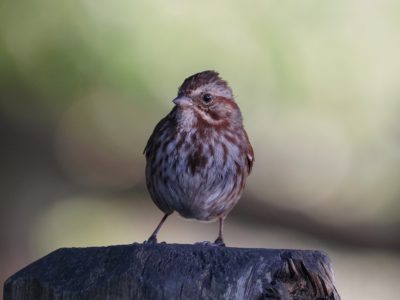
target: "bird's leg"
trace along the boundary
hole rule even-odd
[[[223,216],[219,217],[219,233],[217,238],[214,243],[215,244],[219,246],[225,246],[224,240],[223,239],[223,235],[224,221],[225,217],[221,217]]]
[[[144,243],[155,244],[157,243],[157,235],[159,231],[163,224],[171,213],[166,213],[163,217],[158,225],[147,241]]]

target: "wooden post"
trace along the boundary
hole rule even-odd
[[[334,286],[332,269],[327,255],[319,251],[234,248],[195,244],[196,245],[163,244],[138,244],[102,247],[80,248],[63,248],[55,251],[33,263],[12,276],[4,284],[4,300],[42,299],[44,300],[107,299],[276,299],[286,300],[319,299],[336,300],[340,298]]]

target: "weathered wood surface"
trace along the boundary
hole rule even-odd
[[[5,283],[4,300],[41,299],[45,300],[88,299],[263,299],[300,300],[307,299],[320,300],[324,299],[335,300],[340,298],[334,286],[332,269],[327,255],[319,251],[260,249],[220,247],[206,245],[150,244],[134,244],[117,246],[82,248],[63,248],[55,251],[33,263],[10,277]]]

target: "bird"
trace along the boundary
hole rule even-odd
[[[177,97],[172,101],[174,105],[172,109],[155,127],[144,149],[146,160],[145,174],[146,180],[146,185],[152,200],[164,214],[160,222],[146,242],[151,243],[157,243],[157,235],[166,220],[172,213],[176,212],[185,218],[194,219],[201,221],[219,221],[219,228],[218,235],[213,245],[225,246],[223,234],[224,230],[224,220],[237,203],[241,196],[245,186],[246,180],[252,170],[254,159],[254,151],[244,128],[242,115],[239,107],[227,82],[220,77],[218,72],[211,70],[207,70],[192,75],[185,79],[178,90]]]

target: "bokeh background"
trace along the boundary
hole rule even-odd
[[[59,247],[124,244],[147,239],[162,215],[151,201],[145,187],[143,148],[155,125],[172,107],[171,101],[183,79],[196,72],[208,69],[218,70],[231,85],[244,115],[245,124],[255,150],[256,162],[244,196],[226,222],[226,240],[229,246],[320,249],[329,252],[336,274],[337,287],[343,299],[396,299],[400,274],[400,2],[395,0],[283,1],[131,1],[79,0],[57,1],[46,0],[24,1],[2,0],[0,6],[0,282],[22,267]],[[174,214],[162,229],[159,239],[171,242],[188,243],[215,239],[218,224],[205,224],[184,220]]]

